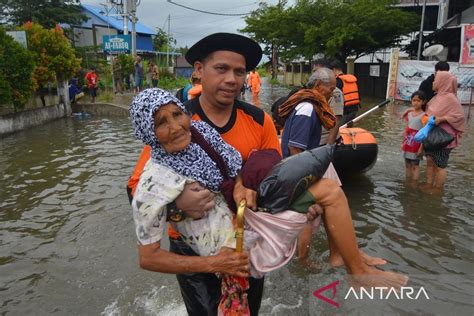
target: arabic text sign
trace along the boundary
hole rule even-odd
[[[130,50],[131,44],[130,35],[114,35],[109,37],[108,35],[104,35],[103,38],[103,42],[102,47],[105,52],[113,53],[114,52],[129,52]]]

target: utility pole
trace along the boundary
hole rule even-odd
[[[135,11],[132,11],[132,55],[135,56],[136,56],[136,24],[137,20],[136,16]]]
[[[135,56],[136,56],[136,23],[138,19],[136,17],[137,0],[126,0],[131,2],[129,3],[131,4],[129,10],[131,15],[132,29],[132,55]]]
[[[422,14],[420,28],[419,40],[418,47],[417,60],[420,60],[421,58],[421,52],[423,35],[424,19],[425,18],[426,2],[428,1],[424,0],[422,11]]]
[[[123,17],[123,21],[124,35],[128,35],[128,18],[129,14],[128,5],[128,1],[126,0],[123,3],[124,8]]]
[[[170,15],[168,15],[168,30],[167,47],[167,67],[171,66],[169,64],[169,56],[170,40]]]

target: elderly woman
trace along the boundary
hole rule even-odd
[[[457,80],[453,75],[446,71],[438,71],[433,82],[433,89],[437,94],[428,102],[426,113],[431,116],[432,114],[436,119],[436,125],[438,125],[454,137],[454,140],[444,148],[438,150],[428,151],[424,152],[427,158],[427,185],[439,188],[443,187],[447,177],[447,166],[450,153],[454,148],[458,146],[461,135],[465,128],[465,119],[463,109],[456,95],[457,87]]]

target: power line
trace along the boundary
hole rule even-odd
[[[203,13],[207,14],[225,16],[246,16],[251,14],[251,12],[245,13],[232,14],[228,13],[219,13],[202,10],[197,9],[193,8],[180,4],[174,2],[170,0],[168,0],[168,3],[181,7],[194,11]]]
[[[181,19],[185,18],[194,17],[197,15],[195,14],[187,14],[183,15],[176,15],[171,17],[172,21],[174,19]],[[237,6],[226,8],[222,8],[223,10],[230,9],[235,9],[235,8],[251,6],[257,4],[257,2],[253,2],[246,4]],[[205,13],[200,13],[203,14]]]

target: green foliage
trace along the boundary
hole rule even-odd
[[[179,47],[177,51],[178,52],[182,55],[184,56],[187,52],[187,51],[190,49],[186,46],[182,47]]]
[[[79,5],[75,4],[70,1],[56,0],[0,0],[0,20],[14,25],[19,26],[27,22],[34,22],[39,24],[46,28],[54,28],[57,24],[64,23],[75,25],[81,24],[83,21],[87,21],[87,17],[83,14]]]
[[[121,55],[118,55],[119,60],[122,74],[122,76],[128,76],[133,73],[134,73],[134,60],[133,56],[124,54],[119,54]]]
[[[256,70],[260,76],[261,77],[267,77],[268,75],[267,71],[265,67],[260,67],[256,69]]]
[[[32,73],[34,65],[33,60],[33,56],[24,48],[11,37],[7,35],[5,31],[0,27],[0,104],[13,104],[15,110],[23,108],[27,102],[33,90]]]
[[[188,78],[181,77],[177,77],[173,74],[167,71],[166,68],[162,68],[161,70],[160,68],[160,74],[159,87],[165,90],[171,91],[172,90],[183,87],[190,82]]]
[[[272,85],[280,85],[280,83],[278,79],[276,78],[270,78],[269,82],[271,86]]]
[[[383,48],[391,47],[398,44],[401,36],[417,29],[419,18],[415,13],[409,13],[392,6],[398,1],[390,0],[298,0],[294,6],[288,7],[270,6],[264,3],[246,19],[246,26],[242,31],[249,34],[259,42],[267,45],[265,53],[269,53],[271,43],[276,44],[281,55],[285,60],[300,56],[310,59],[317,53],[322,53],[327,56],[339,58],[343,62],[349,55],[359,57],[365,54],[371,53]]]
[[[168,45],[170,45],[170,51],[172,51],[171,47],[172,48],[173,44],[176,44],[176,39],[175,39],[170,35],[163,30],[157,26],[156,31],[157,33],[153,39],[153,46],[154,50],[158,51],[163,52],[167,51]]]
[[[36,65],[33,72],[33,81],[35,88],[44,86],[49,82],[54,82],[56,77],[60,77],[69,80],[77,71],[80,67],[80,60],[76,57],[75,52],[70,43],[59,26],[53,29],[44,29],[41,25],[29,22],[24,24],[22,28],[27,34],[28,48],[34,57]]]
[[[108,102],[113,102],[114,98],[114,94],[110,91],[106,91],[102,93],[101,93],[97,96],[97,100],[103,102],[110,103]]]

